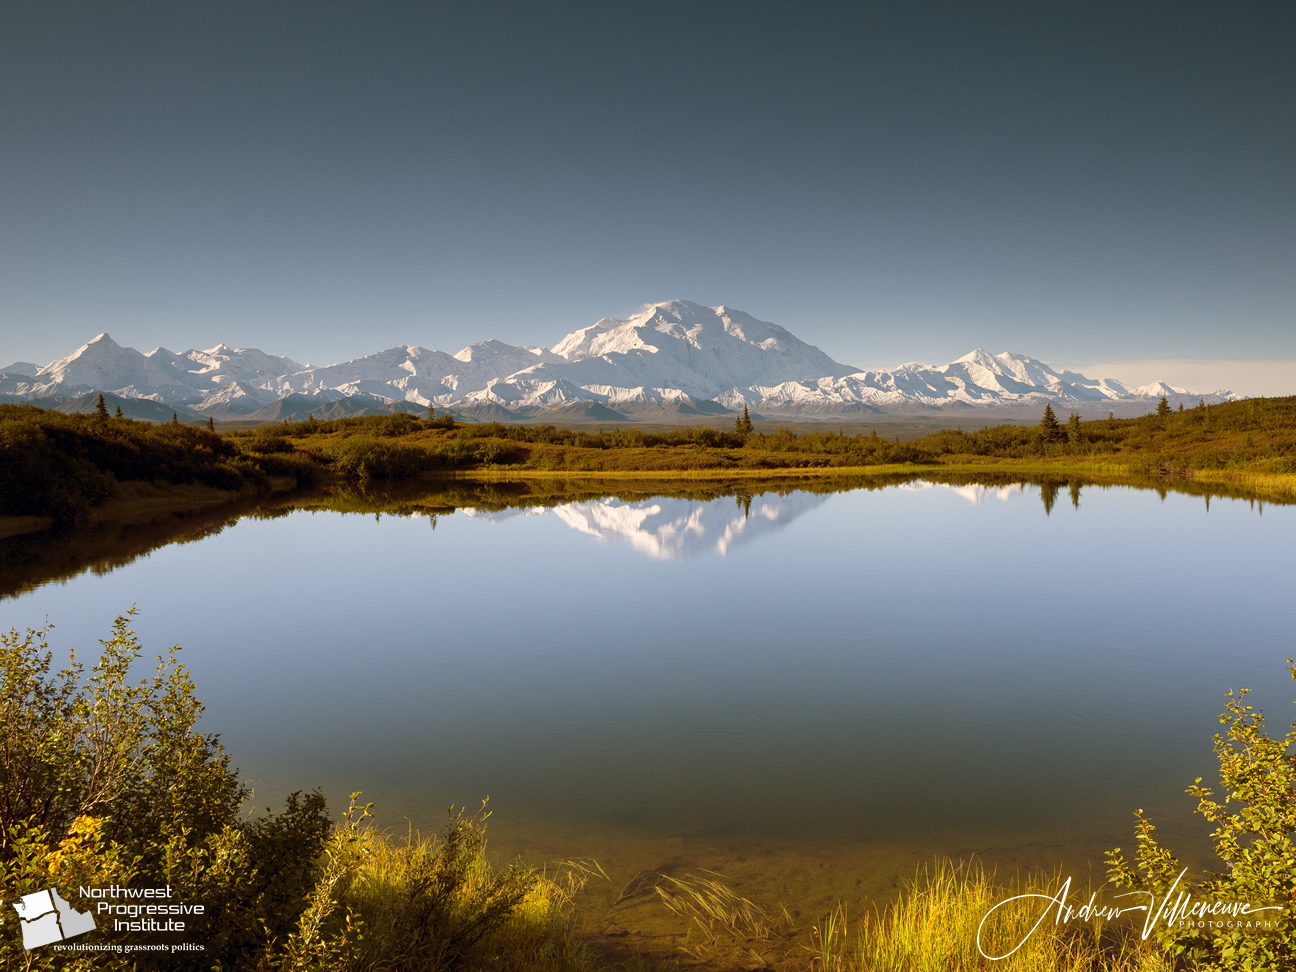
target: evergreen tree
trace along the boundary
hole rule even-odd
[[[1056,440],[1061,434],[1060,427],[1050,403],[1046,403],[1045,411],[1039,425],[1044,441],[1049,442]]]
[[[103,394],[99,392],[95,409],[96,414],[99,418],[106,419],[109,417],[108,411]]]
[[[1079,445],[1082,441],[1082,437],[1080,423],[1080,417],[1078,413],[1073,412],[1070,416],[1067,425],[1066,433],[1069,444],[1074,445]]]
[[[173,424],[178,424],[178,417],[177,413],[173,412],[172,420],[171,420]]]
[[[214,418],[210,415],[207,422],[207,427],[209,431],[215,431],[214,422]]]
[[[117,405],[115,412],[115,417],[119,419],[124,417],[120,405]]]
[[[1163,417],[1171,414],[1171,408],[1166,397],[1162,396],[1156,408],[1156,414]]]
[[[753,432],[753,425],[749,413],[748,406],[744,403],[743,413],[741,417],[736,418],[735,423],[735,430],[738,434],[749,435]]]
[[[432,422],[435,418],[435,414],[433,405],[429,404],[426,418],[428,422]]]

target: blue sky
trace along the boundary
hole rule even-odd
[[[181,350],[227,342],[324,364],[407,342],[452,351],[482,338],[548,345],[603,316],[625,317],[649,301],[679,297],[745,309],[862,368],[949,360],[979,345],[1130,380],[1164,378],[1255,393],[1296,392],[1296,9],[1289,4],[789,4],[775,2],[612,4],[83,4],[54,2],[0,7],[0,359],[46,362],[105,330],[127,346]]]

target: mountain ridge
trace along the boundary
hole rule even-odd
[[[526,418],[590,416],[612,421],[636,418],[685,421],[749,409],[767,417],[830,418],[953,409],[1018,408],[1047,402],[1083,410],[1160,399],[1224,401],[1236,397],[1225,389],[1205,395],[1159,382],[1133,387],[1111,378],[1092,379],[1072,371],[1059,371],[1028,355],[977,348],[944,366],[910,362],[889,370],[862,370],[837,361],[780,326],[724,305],[710,307],[674,299],[653,304],[626,319],[605,318],[568,334],[551,348],[510,345],[491,338],[451,354],[408,343],[348,361],[316,367],[251,348],[215,347],[176,353],[160,347],[144,353],[117,344],[106,332],[41,368],[23,361],[0,373],[0,401],[77,401],[88,393],[107,392],[121,398],[147,400],[204,416],[257,419],[295,414],[294,409],[357,399],[346,408],[435,408],[469,414],[506,414]]]

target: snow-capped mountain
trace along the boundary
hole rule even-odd
[[[725,306],[709,307],[679,300],[656,303],[626,320],[604,319],[569,334],[550,349],[485,340],[452,354],[407,344],[342,363],[317,368],[254,349],[215,348],[174,353],[160,347],[146,354],[118,345],[106,333],[42,368],[22,361],[0,372],[0,395],[7,400],[70,400],[94,390],[184,407],[206,415],[275,418],[345,399],[355,408],[428,407],[507,419],[558,414],[569,417],[670,419],[723,414],[746,406],[762,415],[822,418],[934,408],[982,408],[1054,402],[1080,408],[1169,397],[1196,399],[1200,395],[1159,383],[1133,388],[1111,378],[1091,379],[1016,353],[992,354],[980,348],[946,365],[905,364],[888,371],[863,371],[837,361],[778,326]],[[1223,391],[1204,396],[1214,402],[1233,396]]]

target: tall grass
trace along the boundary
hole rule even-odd
[[[1172,972],[1174,965],[1154,944],[1141,942],[1135,933],[1094,924],[1057,926],[1051,916],[1040,923],[1044,902],[1039,899],[1016,900],[995,909],[981,926],[990,910],[1014,894],[1037,893],[1054,896],[1059,883],[1030,879],[1014,890],[1007,890],[978,864],[941,863],[921,869],[897,902],[885,909],[864,916],[852,926],[844,908],[838,907],[812,930],[813,967],[824,972],[1077,972]],[[978,930],[982,949],[991,956],[1003,956],[1020,943],[1020,948],[1002,960],[988,960],[978,947]]]
[[[434,838],[411,832],[399,840],[364,826],[368,808],[354,805],[326,851],[322,872],[296,932],[284,946],[285,959],[277,966],[285,972],[446,972],[463,968],[503,972],[592,972],[594,964],[574,926],[573,901],[590,877],[606,877],[594,862],[566,861],[540,871],[516,865],[501,869],[490,864],[485,851],[485,808],[472,816],[453,812],[447,827]]]

